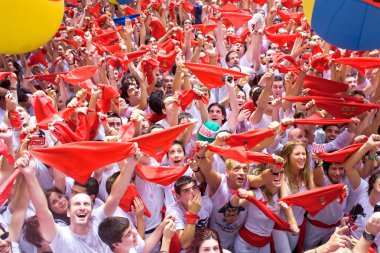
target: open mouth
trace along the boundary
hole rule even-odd
[[[181,164],[181,160],[174,160],[173,163],[178,166],[179,165]]]
[[[86,214],[82,213],[76,215],[78,216],[76,217],[81,218],[85,218],[86,216]]]

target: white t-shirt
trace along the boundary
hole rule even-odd
[[[232,247],[234,242],[236,235],[238,231],[243,225],[245,221],[247,214],[247,209],[242,207],[234,208],[229,208],[227,203],[228,203],[233,195],[230,189],[227,184],[227,180],[225,175],[221,175],[222,177],[221,183],[218,189],[213,196],[210,197],[213,203],[213,210],[210,221],[210,227],[218,232],[222,246],[222,247],[227,249]]]
[[[271,235],[273,229],[275,224],[275,222],[267,217],[260,209],[259,210],[255,204],[249,203],[248,208],[247,218],[245,223],[245,227],[251,232],[261,236],[267,237]],[[278,196],[274,195],[271,202],[267,202],[266,205],[268,208],[278,215],[280,214],[281,209],[277,202]],[[254,191],[256,196],[254,197],[259,200],[267,201],[260,188],[259,188]]]
[[[182,216],[187,212],[179,201],[177,201],[168,207],[166,211],[166,216],[171,215],[175,216],[175,226],[176,230],[181,230],[185,229],[186,223],[186,219]],[[201,218],[197,221],[196,226],[196,228],[199,229],[207,226],[209,222],[209,219],[211,215],[213,205],[211,199],[207,196],[203,196],[202,199],[202,205],[200,211],[196,214]]]
[[[72,231],[70,226],[65,227],[61,227],[56,224],[57,233],[53,240],[49,245],[54,253],[65,253],[69,252],[82,253],[107,253],[112,252],[108,245],[104,244],[101,240],[98,235],[98,227],[101,221],[107,217],[104,213],[103,208],[98,208],[93,211],[92,217],[90,221],[91,227],[87,235],[77,235]]]

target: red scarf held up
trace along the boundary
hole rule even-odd
[[[264,33],[268,40],[275,43],[279,45],[280,48],[282,48],[285,44],[290,43],[294,43],[295,39],[301,36],[297,33],[289,34],[275,34],[271,33],[266,29],[264,29]]]
[[[245,199],[247,200],[254,205],[262,212],[264,213],[264,215],[275,222],[275,224],[274,228],[280,230],[287,231],[291,232],[289,223],[286,222],[280,217],[266,206],[262,201],[258,200],[252,196],[249,196]],[[232,193],[238,196],[239,196],[239,192],[236,190],[232,190]]]
[[[65,75],[68,73],[66,72],[60,72],[58,73],[44,74],[34,75],[26,77],[24,78],[26,79],[30,79],[34,77],[36,79],[46,81],[52,84],[57,85],[59,84],[55,82],[57,75]]]
[[[241,27],[249,21],[252,17],[252,15],[242,14],[244,13],[230,12],[222,12],[221,15],[222,18],[226,19],[233,24],[236,29],[240,28]]]
[[[355,68],[363,75],[365,75],[365,70],[379,68],[380,66],[380,58],[368,57],[344,57],[342,58],[334,59],[333,62],[341,64],[349,65]]]
[[[291,195],[287,197],[279,199],[278,201],[282,201],[286,203],[290,206],[299,206],[303,208],[312,216],[314,216],[328,205],[333,201],[339,198],[341,205],[345,197],[344,184],[336,184],[317,188],[303,192]]]
[[[201,100],[203,103],[207,105],[209,101],[209,100],[206,96],[202,95],[202,96],[196,94],[194,90],[190,89],[186,89],[188,90],[183,90],[179,95],[180,105],[183,111],[187,108],[190,103],[195,99],[197,100]]]
[[[131,138],[133,137],[135,130],[135,121],[129,121],[127,124],[122,126],[120,131],[119,132],[119,137],[122,141],[126,141]]]
[[[138,175],[145,180],[158,184],[165,186],[167,186],[173,183],[179,179],[187,170],[190,164],[186,164],[183,168],[179,167],[175,167],[153,166],[149,166],[138,164],[135,169]]]
[[[308,92],[308,95],[313,96],[317,96],[329,98],[337,98],[341,101],[339,102],[353,102],[362,103],[365,101],[361,98],[359,98],[348,96],[335,94],[331,94],[319,91],[312,89],[311,88]],[[338,101],[337,99],[336,101]]]
[[[30,66],[36,65],[37,64],[41,64],[45,66],[46,68],[48,65],[48,64],[45,58],[44,53],[40,50],[39,50],[33,54],[29,57],[29,61],[27,65]]]
[[[7,158],[8,163],[12,165],[16,162],[15,161],[14,157],[10,154],[8,153],[8,149],[6,144],[2,141],[0,141],[0,156],[3,155],[6,160]]]
[[[302,2],[302,0],[281,0],[281,4],[287,8],[290,9],[300,6]]]
[[[287,22],[291,20],[292,19],[297,23],[299,23],[301,20],[304,14],[303,12],[291,13],[280,10],[278,10],[277,13],[281,18],[283,21]]]
[[[166,32],[164,27],[160,21],[156,19],[157,20],[154,20],[150,21],[149,26],[151,30],[151,36],[158,40],[160,38],[164,36]]]
[[[241,9],[237,7],[233,4],[229,2],[227,2],[224,6],[220,7],[212,7],[213,9],[218,11],[222,13],[225,12],[239,12],[243,11]]]
[[[53,103],[53,102],[49,97],[45,96],[39,97],[41,96],[36,96],[33,101],[33,107],[34,109],[37,122],[38,123],[52,115],[57,113],[57,111],[54,106]]]
[[[342,149],[338,150],[334,152],[328,153],[324,152],[318,153],[318,155],[323,161],[328,162],[344,163],[348,158],[350,156],[360,149],[361,146],[362,148],[363,143],[357,143],[348,146]]]
[[[75,180],[82,184],[85,184],[92,173],[94,171],[105,166],[124,159],[132,155],[135,151],[134,144],[130,142],[124,143],[115,143],[91,141],[84,141],[82,142],[77,142],[69,143],[53,147],[35,149],[30,151],[31,155],[41,161],[71,177]],[[63,157],[70,158],[68,159],[60,159]]]
[[[185,67],[189,69],[204,85],[210,89],[213,88],[217,88],[222,87],[225,83],[223,80],[223,75],[229,75],[233,77],[234,79],[241,78],[248,76],[248,75],[243,73],[219,67],[213,65],[209,65],[194,63],[184,63]]]
[[[244,146],[246,150],[249,150],[256,146],[256,145],[264,140],[264,139],[272,137],[274,134],[274,130],[272,129],[253,129],[243,133],[235,134],[231,134],[229,138],[228,138],[226,142],[230,147]]]
[[[150,133],[145,135],[130,139],[129,142],[137,142],[139,147],[141,151],[147,153],[158,161],[160,161],[163,157],[169,150],[172,144],[181,133],[188,127],[194,123],[187,123],[165,129],[154,133]]]
[[[348,88],[348,84],[333,81],[322,78],[316,77],[317,76],[306,75],[303,85],[304,88],[308,88],[323,92],[330,93],[346,92]]]
[[[274,69],[278,69],[280,73],[288,73],[289,71],[298,76],[298,73],[301,68],[294,58],[292,56],[281,53],[276,53],[272,55],[273,59],[273,67]],[[291,64],[287,65],[281,64],[281,63],[283,60],[286,60]]]
[[[160,69],[161,69],[165,72],[169,71],[171,69],[175,62],[176,57],[178,53],[178,51],[172,51],[168,54],[166,54],[166,55],[159,52],[157,56],[157,61],[158,59]]]
[[[92,78],[93,74],[94,75],[98,68],[98,66],[92,65],[89,66],[79,67],[75,69],[72,70],[65,75],[61,75],[61,76],[65,82],[75,85],[88,79]]]
[[[126,190],[121,199],[119,203],[119,207],[124,211],[126,212],[130,212],[131,211],[131,207],[134,206],[133,200],[136,198],[138,198],[142,200],[140,195],[135,185],[131,183]],[[144,215],[149,218],[151,217],[151,214],[147,207],[145,203],[143,201],[144,209]]]
[[[347,103],[343,102],[329,101],[316,100],[316,105],[321,108],[325,110],[335,117],[338,118],[351,118],[359,115],[367,111],[369,111],[373,109],[379,109],[380,105],[378,104],[368,103],[370,104],[362,103],[357,103],[353,102]]]
[[[307,118],[303,119],[295,119],[294,121],[294,125],[327,125],[334,124],[332,125],[339,124],[345,124],[353,122],[353,120],[351,119],[328,119],[320,118],[316,119],[312,118]]]
[[[20,170],[19,169],[15,169],[13,172],[5,181],[0,187],[0,205],[1,207],[4,203],[9,197],[12,191],[12,189],[14,182],[19,174],[20,174]]]

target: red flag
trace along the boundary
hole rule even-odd
[[[126,212],[130,212],[131,211],[131,207],[133,204],[134,206],[133,201],[135,198],[139,198],[142,200],[140,195],[135,185],[131,183],[126,190],[119,203],[119,207]],[[149,218],[151,217],[151,214],[148,209],[144,202],[143,201],[144,209],[144,215]]]
[[[223,75],[229,75],[233,77],[234,79],[241,78],[248,76],[247,74],[219,67],[213,65],[209,65],[194,63],[184,63],[185,67],[189,69],[204,85],[210,89],[213,88],[217,88],[223,86],[225,83],[222,78],[223,78]]]
[[[93,171],[105,166],[124,159],[132,155],[135,151],[134,144],[130,142],[124,143],[96,142],[98,141],[85,141],[81,142],[69,143],[53,147],[36,149],[30,151],[32,156],[54,168],[59,170],[71,177],[80,183],[85,184]]]
[[[167,186],[173,183],[179,179],[187,170],[189,166],[188,164],[183,167],[184,168],[178,167],[174,167],[152,166],[147,166],[139,164],[138,164],[135,169],[138,175],[142,178],[150,182],[151,182],[165,186]]]
[[[327,186],[320,187],[304,192],[293,194],[284,198],[279,199],[278,201],[282,201],[286,203],[290,206],[299,206],[305,209],[311,216],[315,216],[319,212],[324,209],[327,205],[334,201],[338,198],[340,199],[340,204],[342,204],[345,197],[344,184],[335,184]]]
[[[65,75],[61,75],[61,76],[65,82],[75,85],[88,79],[92,78],[93,74],[94,75],[98,68],[98,66],[92,65],[88,65],[90,66],[79,67],[75,69],[72,70]]]

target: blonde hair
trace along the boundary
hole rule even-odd
[[[270,169],[272,165],[270,164],[259,164],[255,170],[253,171],[253,175],[258,175],[262,174],[265,170]],[[274,195],[270,192],[266,186],[267,185],[264,185],[259,188],[261,189],[263,194],[268,201],[269,203],[273,204],[273,197]]]
[[[284,166],[285,176],[287,177],[290,187],[291,192],[294,193],[298,192],[298,188],[299,189],[296,177],[292,172],[291,170],[290,157],[293,151],[296,146],[300,146],[304,147],[306,154],[306,161],[304,167],[300,172],[302,181],[305,182],[306,185],[308,189],[311,189],[311,174],[309,166],[309,160],[310,160],[308,151],[307,147],[303,142],[289,141],[284,146],[281,152],[281,156],[285,161]]]

